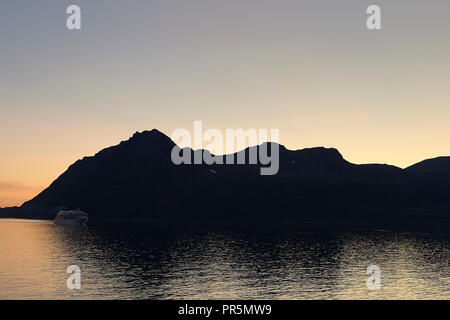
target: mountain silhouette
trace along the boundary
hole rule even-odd
[[[418,163],[406,168],[406,171],[417,174],[428,175],[442,175],[440,174],[449,175],[450,173],[450,157],[439,157],[432,159],[428,159]]]
[[[47,188],[38,195],[18,208],[7,208],[0,211],[1,216],[52,218],[59,207],[79,208],[89,213],[91,219],[112,219],[116,218],[139,219],[186,220],[227,220],[333,221],[340,223],[396,222],[401,223],[448,223],[450,208],[450,157],[442,157],[424,161],[405,169],[383,164],[369,164],[359,165],[348,162],[335,148],[312,148],[292,151],[278,144],[280,161],[278,175],[260,175],[260,164],[212,165],[203,164],[175,165],[171,160],[171,152],[175,144],[169,137],[155,129],[135,134],[129,139],[99,152],[93,156],[76,161]],[[248,160],[251,152],[259,150],[263,145],[250,147],[232,155],[235,160],[243,152]],[[191,153],[203,153],[209,151],[197,150]]]

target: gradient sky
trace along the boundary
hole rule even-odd
[[[176,0],[95,0],[50,1],[1,0],[0,9],[0,206],[18,205],[36,195],[78,159],[126,139],[136,131],[157,128],[169,135],[176,128],[193,129],[193,120],[202,120],[205,128],[280,128],[280,143],[291,149],[320,146],[338,148],[347,160],[357,163],[387,163],[405,167],[426,158],[450,154],[450,1],[383,0],[309,0]],[[366,27],[366,7],[377,3],[382,9],[382,31],[369,31]],[[82,31],[66,30],[66,7],[70,4],[80,5],[82,12]]]

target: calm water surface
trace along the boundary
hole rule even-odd
[[[450,299],[450,272],[449,268],[450,240],[449,235],[398,233],[383,231],[365,233],[357,232],[308,232],[297,227],[277,226],[199,226],[156,223],[99,223],[84,227],[55,226],[51,222],[1,219],[0,224],[0,299],[212,299],[433,299]],[[82,290],[68,290],[66,286],[66,267],[77,264],[82,270]],[[368,290],[366,269],[371,263],[380,267],[382,288],[378,290]]]

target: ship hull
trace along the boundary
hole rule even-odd
[[[55,219],[54,222],[55,225],[78,225],[78,226],[82,225],[86,225],[88,219],[78,219],[74,220],[62,219]]]

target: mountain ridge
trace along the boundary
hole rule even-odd
[[[418,167],[412,166],[404,169],[385,164],[354,164],[346,160],[337,149],[320,147],[290,150],[279,144],[280,160],[278,174],[273,176],[259,176],[260,165],[218,165],[176,165],[171,162],[170,153],[175,143],[162,132],[155,129],[137,133],[116,145],[101,150],[94,155],[76,161],[44,190],[20,207],[0,210],[2,217],[11,216],[51,218],[59,207],[81,208],[89,213],[92,218],[140,218],[176,220],[183,219],[223,218],[244,219],[349,219],[367,219],[367,215],[377,211],[377,217],[385,219],[387,212],[398,212],[386,217],[399,219],[405,214],[415,213],[447,217],[450,206],[450,179],[441,176],[437,179],[425,173],[417,175]],[[450,168],[450,157],[438,157],[420,162],[415,165],[438,162],[443,167],[448,160]],[[247,159],[250,151],[258,150],[262,145],[248,147],[233,154],[234,159],[240,153],[244,153]],[[209,151],[188,149],[193,153]]]

